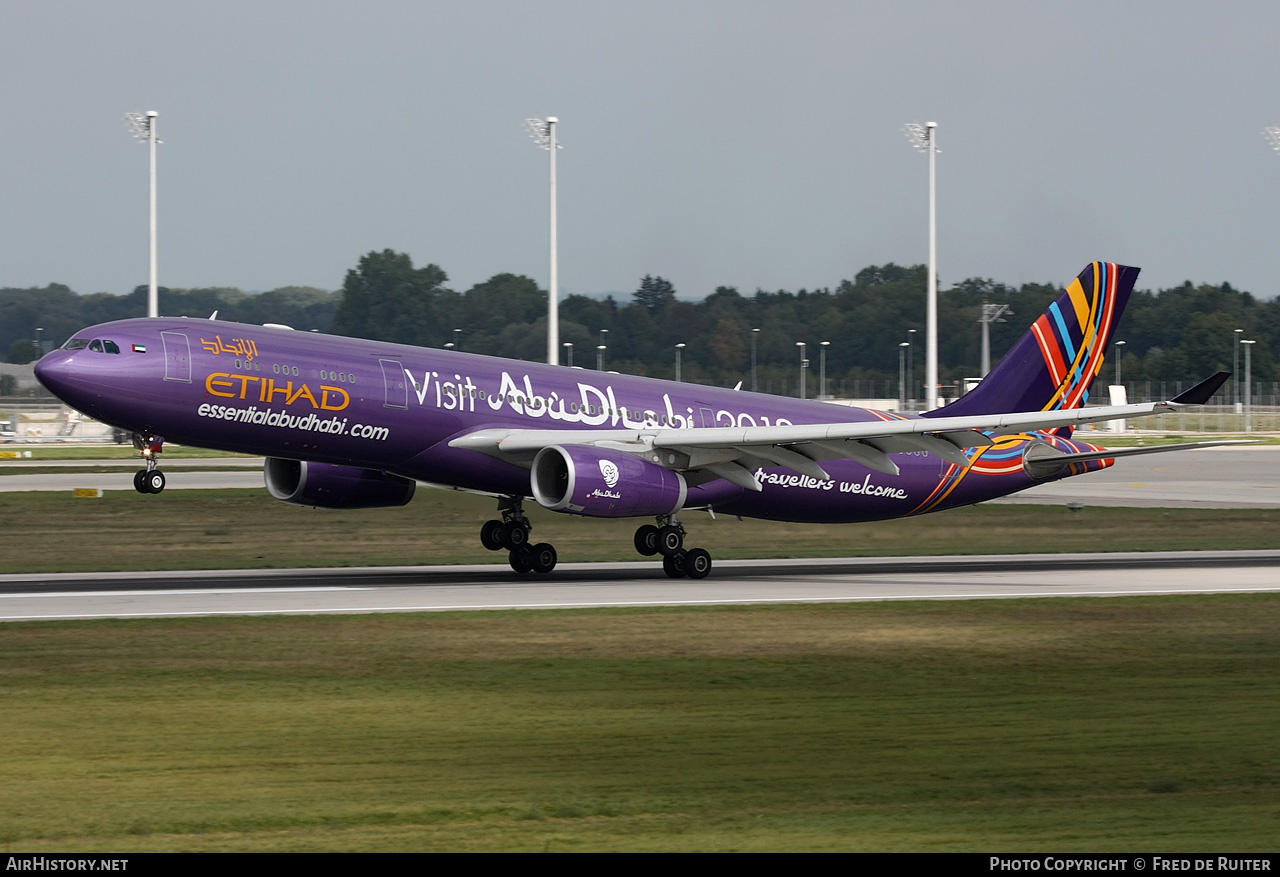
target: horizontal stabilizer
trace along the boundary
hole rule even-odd
[[[1030,446],[1024,454],[1023,467],[1030,477],[1040,479],[1051,477],[1070,464],[1089,461],[1219,446],[1257,443],[1252,440],[1217,440],[1210,441],[1109,449],[1088,452],[1064,453],[1047,444],[1037,444]]]

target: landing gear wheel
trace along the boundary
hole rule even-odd
[[[147,477],[147,470],[138,470],[133,477],[133,484],[136,491],[140,493],[148,493],[144,480]]]
[[[663,557],[663,569],[667,576],[671,578],[682,578],[687,574],[685,553],[681,550]]]
[[[166,481],[164,474],[158,468],[145,473],[142,482],[148,493],[157,494],[163,491]]]
[[[511,521],[502,525],[502,542],[503,546],[513,551],[528,544],[529,530],[519,521]]]
[[[657,527],[652,525],[643,525],[635,531],[634,544],[637,552],[644,556],[652,556],[658,553],[658,543],[659,531]]]
[[[684,559],[684,570],[690,579],[703,579],[709,574],[712,564],[711,557],[705,549],[696,548],[688,551]]]
[[[663,527],[658,531],[657,540],[657,549],[665,556],[671,556],[681,551],[683,547],[684,535],[680,528],[668,525]]]
[[[522,545],[511,550],[509,556],[509,562],[512,569],[519,574],[525,574],[529,572],[533,569],[533,558],[534,554],[533,550],[526,545]]]
[[[532,571],[540,575],[548,574],[555,568],[557,561],[557,553],[554,547],[549,543],[537,543],[530,550]]]
[[[503,523],[498,520],[489,520],[482,525],[480,536],[483,547],[494,552],[503,548],[502,534]]]

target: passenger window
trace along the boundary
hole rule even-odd
[[[99,352],[103,352],[103,348],[100,340],[94,338],[89,345],[89,349],[93,351]]]
[[[116,342],[109,340],[104,341],[105,352],[112,354],[119,354],[120,350]]]

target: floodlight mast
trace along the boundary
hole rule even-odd
[[[1280,153],[1280,125],[1265,127],[1262,132],[1267,139],[1272,149]]]
[[[156,121],[158,114],[155,110],[144,113],[126,113],[125,119],[136,139],[148,143],[150,158],[150,260],[148,299],[148,317],[158,317],[158,273],[157,250],[157,195],[156,146],[159,142],[156,138]]]
[[[907,124],[904,129],[913,146],[919,151],[929,153],[929,256],[927,290],[926,339],[926,410],[937,409],[938,374],[937,351],[937,282],[936,259],[936,174],[935,157],[939,150],[936,144],[937,122],[928,122],[924,126],[914,123]]]
[[[557,202],[556,179],[556,152],[561,147],[556,138],[555,127],[559,120],[555,116],[544,119],[532,118],[526,119],[526,125],[536,144],[550,153],[550,260],[548,302],[547,362],[554,365],[559,363],[558,306]]]
[[[1008,304],[991,303],[985,300],[982,305],[982,313],[979,321],[982,325],[981,350],[981,364],[980,377],[985,377],[990,371],[990,337],[989,327],[992,322],[1006,322],[1003,318],[1003,314],[1012,314]]]

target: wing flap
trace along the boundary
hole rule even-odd
[[[731,483],[748,490],[759,492],[763,489],[751,471],[735,462],[727,462],[723,463],[713,463],[704,468]]]
[[[820,480],[829,480],[830,476],[820,465],[810,458],[787,448],[776,445],[762,447],[758,446],[739,447],[738,450],[749,456],[761,457],[777,465],[782,466],[803,475],[807,475]]]

